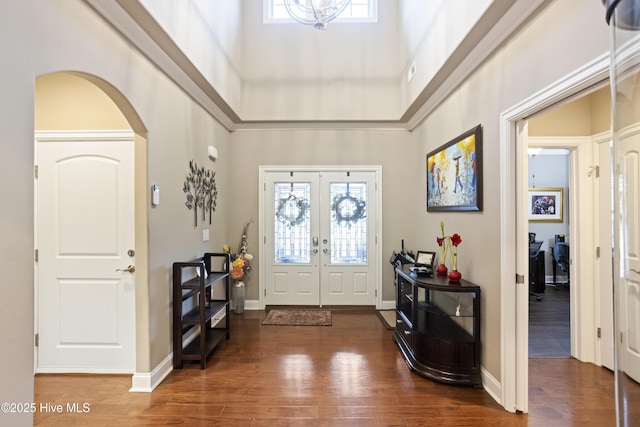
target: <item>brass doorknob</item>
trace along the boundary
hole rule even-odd
[[[123,269],[118,269],[115,271],[125,271],[131,273],[135,272],[135,266],[131,265],[130,264],[127,268]]]

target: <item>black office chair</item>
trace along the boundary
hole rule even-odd
[[[536,233],[529,232],[529,297],[534,296],[539,303],[542,299],[542,298],[538,292],[544,292],[544,252],[540,250],[542,243],[535,240]]]
[[[567,281],[561,284],[570,285],[570,248],[569,244],[561,241],[557,241],[555,245],[552,249],[552,254],[554,262],[553,265],[553,286],[558,290],[557,273],[557,267],[559,267],[561,271],[567,272]]]

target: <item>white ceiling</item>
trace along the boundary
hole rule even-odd
[[[330,122],[360,127],[398,127],[411,129],[452,90],[460,83],[535,11],[550,0],[379,0],[379,22],[375,24],[347,24],[331,23],[325,32],[300,24],[262,24],[262,0],[84,0],[117,29],[229,130],[251,127],[288,126],[307,126]],[[407,83],[407,72],[413,63],[417,63],[417,72],[411,83]],[[336,97],[341,91],[349,96]]]

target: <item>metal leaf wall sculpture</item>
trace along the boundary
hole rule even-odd
[[[217,196],[218,192],[215,177],[215,172],[209,170],[206,172],[205,183],[205,193],[204,206],[209,212],[209,224],[211,224],[212,219],[212,212],[215,211],[217,204]]]
[[[198,208],[200,208],[202,213],[202,220],[205,221],[206,217],[206,210],[209,210],[209,224],[211,224],[211,219],[212,213],[215,209],[217,204],[217,187],[215,179],[215,171],[207,170],[203,167],[200,168],[192,159],[189,163],[190,171],[184,183],[183,190],[186,195],[187,200],[185,204],[189,210],[194,209],[195,226],[197,227],[198,213]]]

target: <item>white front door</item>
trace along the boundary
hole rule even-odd
[[[621,301],[620,308],[622,341],[621,346],[621,370],[635,380],[640,382],[640,128],[621,136],[618,145],[618,158],[620,169],[622,173],[621,180],[624,187],[620,192],[621,207],[618,214],[622,216],[620,220],[623,225],[620,231],[623,235],[620,239],[621,263],[620,293]]]
[[[266,257],[264,279],[266,305],[376,305],[378,282],[377,219],[378,213],[377,174],[373,170],[342,170],[332,169],[320,171],[272,171],[265,173],[264,204],[265,230],[264,253]]]
[[[267,266],[265,278],[266,300],[267,305],[320,305],[319,272],[319,223],[318,218],[319,202],[319,176],[317,172],[271,172],[266,175],[265,220],[266,231],[265,252],[267,257],[265,261]]]
[[[376,299],[375,291],[376,277],[375,242],[375,227],[377,210],[375,192],[375,175],[371,172],[359,172],[341,171],[321,173],[320,246],[320,261],[321,271],[320,275],[321,303],[325,305],[375,305]]]
[[[135,368],[135,272],[125,270],[134,264],[134,151],[133,133],[127,132],[122,135],[86,133],[36,134],[36,160],[38,167],[36,183],[36,246],[38,250],[36,299],[37,327],[39,342],[37,349],[37,372],[133,373]]]

